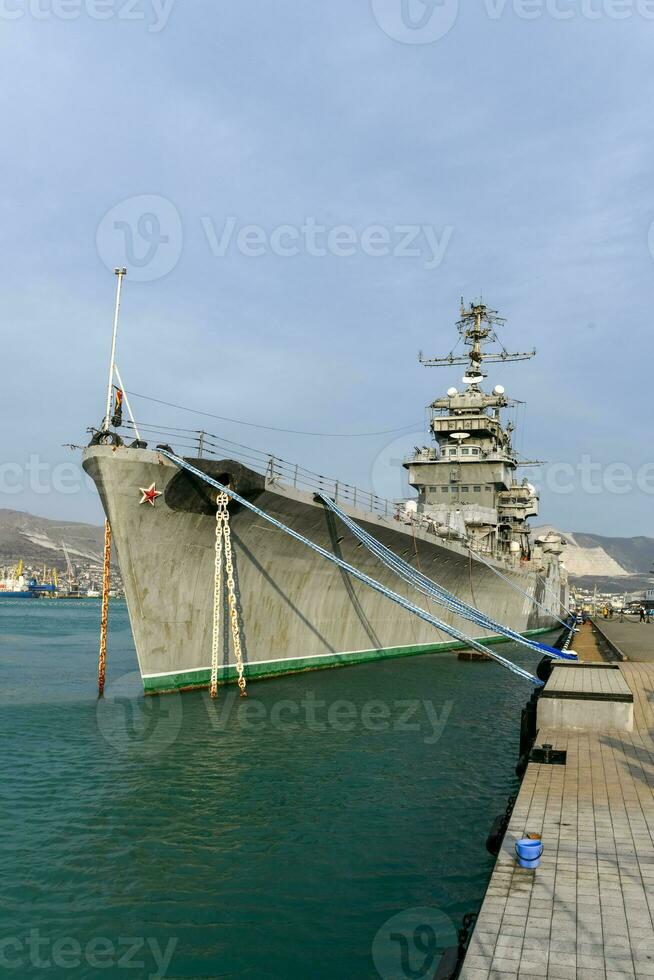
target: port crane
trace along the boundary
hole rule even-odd
[[[68,549],[67,548],[64,540],[62,538],[62,548],[66,562],[67,570],[66,576],[68,585],[71,590],[73,589],[76,583],[75,578],[75,573]]]

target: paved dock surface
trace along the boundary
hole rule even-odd
[[[590,620],[579,626],[578,632],[574,637],[572,644],[572,648],[577,652],[579,659],[585,662],[603,662],[605,659],[597,643],[597,633]]]
[[[654,621],[650,623],[645,622],[641,623],[637,617],[625,616],[624,621],[620,622],[618,617],[614,616],[611,620],[599,617],[594,625],[623,655],[627,660],[654,663]]]
[[[566,766],[529,764],[503,845],[496,864],[460,976],[465,980],[548,978],[555,980],[618,980],[654,976],[654,710],[654,664],[624,663],[618,668],[634,695],[634,731],[630,733],[540,730],[536,744],[547,742],[567,751]],[[527,833],[541,833],[545,852],[540,866],[535,872],[517,867],[513,843]]]

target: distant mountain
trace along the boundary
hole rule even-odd
[[[591,534],[575,532],[574,534],[566,535],[566,539],[572,539],[575,545],[582,553],[598,551],[603,552],[610,560],[623,569],[625,574],[647,574],[654,563],[654,538],[641,536],[629,538],[614,538]],[[589,571],[578,574],[593,574]],[[572,566],[566,562],[570,571]]]
[[[652,585],[649,574],[654,562],[654,538],[640,536],[628,538],[611,537],[580,532],[560,532],[567,544],[563,557],[572,582],[581,586],[592,588],[596,583],[604,591],[630,591],[639,590]],[[554,528],[548,527],[533,530],[535,535]]]
[[[102,527],[83,523],[59,521],[35,516],[24,512],[0,509],[0,565],[13,564],[22,558],[29,564],[43,564],[64,568],[66,563],[62,544],[63,540],[73,560],[82,560],[96,563],[102,561],[104,532]]]

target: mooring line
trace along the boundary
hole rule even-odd
[[[459,616],[487,629],[505,636],[533,651],[560,659],[573,660],[577,659],[574,653],[563,652],[551,646],[529,638],[495,620],[475,607],[465,602],[426,576],[364,529],[340,508],[333,500],[320,492],[318,497],[379,560],[406,582],[428,597],[449,609]]]

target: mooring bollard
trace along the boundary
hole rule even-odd
[[[537,868],[540,864],[543,851],[542,841],[540,839],[524,838],[515,843],[515,849],[520,867],[531,869]]]

